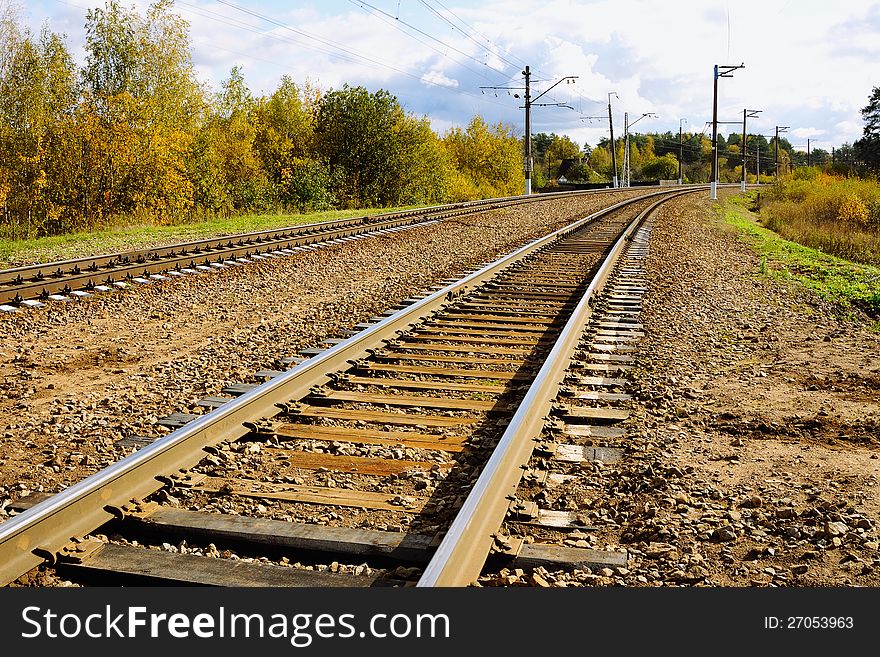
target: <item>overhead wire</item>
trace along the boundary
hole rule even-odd
[[[488,53],[511,66],[515,67],[519,67],[522,65],[508,59],[498,52],[496,52],[482,43],[460,28],[455,26],[452,22],[424,0],[419,0],[420,3],[454,30],[460,32],[463,36]],[[501,49],[496,46],[496,49]]]
[[[401,32],[462,66],[471,72],[487,80],[491,79],[486,74],[473,69],[452,58],[445,52],[399,27],[402,25],[436,42],[447,49],[454,51],[482,66],[491,67],[467,53],[431,35],[408,22],[392,15],[385,11],[363,0],[347,0],[352,4],[363,9],[368,8],[373,11],[367,13],[393,26]]]
[[[389,69],[425,84],[452,92],[480,99],[481,101],[506,107],[505,104],[485,99],[480,95],[459,88],[433,81],[428,76],[430,72],[424,71],[413,73],[370,57],[319,36],[288,26],[273,18],[225,0],[216,0],[220,3],[296,34],[301,34],[321,45],[305,43],[297,39],[258,29],[247,23],[214,11],[179,0],[174,4],[186,6],[194,13],[199,14],[209,19],[257,34],[264,37],[284,42],[296,44],[351,63],[361,64],[365,62],[371,65]]]
[[[434,0],[434,2],[445,10],[450,15],[469,31],[476,34],[487,42],[495,46],[499,50],[503,50],[498,44],[492,41],[489,37],[475,29],[439,0]],[[511,54],[511,57],[515,60],[519,60],[519,66],[525,66],[527,62]]]

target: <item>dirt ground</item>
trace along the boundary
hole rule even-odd
[[[731,227],[724,225],[706,197],[692,195],[666,204],[655,220],[646,263],[648,284],[641,315],[645,336],[638,342],[635,368],[625,373],[632,395],[624,458],[615,464],[583,463],[569,486],[542,492],[545,507],[576,512],[587,526],[583,531],[526,533],[527,539],[629,553],[627,567],[513,573],[507,570],[483,576],[481,585],[582,586],[762,586],[839,587],[880,585],[877,525],[880,518],[880,334],[870,331],[867,324],[818,299],[813,293],[760,275],[760,260]]]
[[[708,580],[718,585],[877,586],[880,582],[877,525],[880,513],[880,335],[806,291],[759,275],[759,259],[737,236],[734,229],[722,225],[707,200],[692,197],[663,212],[653,230],[648,267],[650,282],[643,320],[647,334],[639,355],[641,367],[636,376],[642,403],[636,407],[639,429],[664,436],[664,463],[685,472],[668,511],[669,525],[685,550],[693,537],[702,548]]]

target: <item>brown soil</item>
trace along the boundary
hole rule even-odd
[[[880,519],[880,393],[880,335],[803,289],[760,276],[758,258],[731,228],[722,224],[708,199],[692,195],[666,205],[654,222],[647,265],[649,284],[641,319],[647,336],[638,343],[637,368],[628,373],[633,393],[624,460],[613,464],[586,463],[570,486],[540,491],[543,507],[576,511],[592,529],[572,532],[528,531],[528,540],[560,542],[573,546],[629,551],[627,568],[601,568],[515,574],[505,570],[480,579],[483,585],[622,586],[880,586],[877,524]]]

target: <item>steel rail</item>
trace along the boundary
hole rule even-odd
[[[602,290],[626,243],[649,215],[670,198],[694,192],[690,189],[657,201],[640,213],[617,240],[580,300],[526,394],[475,484],[418,582],[417,587],[465,587],[477,579],[494,544],[494,538],[502,524],[533,450],[535,437],[540,435],[546,418],[562,384],[565,373],[590,319],[594,297]]]
[[[14,303],[31,298],[45,298],[53,292],[69,292],[74,289],[92,290],[96,284],[109,284],[114,280],[127,280],[139,275],[147,276],[188,267],[195,267],[203,262],[207,264],[212,256],[220,262],[240,257],[246,257],[283,248],[292,248],[392,228],[420,225],[435,218],[432,216],[423,220],[412,218],[399,219],[385,222],[328,230],[318,233],[309,233],[294,235],[269,242],[246,244],[238,247],[230,246],[215,250],[201,252],[200,262],[195,261],[196,253],[170,254],[158,260],[115,265],[103,271],[90,269],[80,273],[68,273],[62,277],[45,279],[26,283],[14,283],[4,288],[0,286],[0,292],[8,302]]]
[[[343,369],[415,324],[431,316],[468,290],[489,281],[500,272],[597,219],[629,205],[652,197],[670,195],[668,189],[619,202],[533,241],[456,282],[448,285],[237,398],[16,516],[0,525],[0,585],[8,583],[45,561],[53,562],[61,549],[73,539],[91,532],[113,518],[123,516],[125,506],[159,490],[173,474],[196,465],[205,455],[204,448],[226,440],[237,439],[249,433],[244,423],[277,415],[285,402],[303,397],[315,386],[331,383],[331,374]]]

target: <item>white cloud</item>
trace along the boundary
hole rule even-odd
[[[480,94],[480,86],[522,86],[522,66],[531,65],[537,94],[562,76],[578,75],[577,84],[556,86],[544,99],[573,105],[577,112],[557,107],[534,108],[534,130],[569,134],[577,141],[594,143],[608,131],[607,121],[588,123],[581,117],[605,114],[608,91],[614,91],[615,133],[622,133],[623,113],[657,112],[660,118],[640,121],[638,128],[677,131],[680,117],[688,117],[687,129],[699,132],[712,113],[712,65],[745,63],[746,68],[718,81],[720,121],[738,120],[744,107],[765,110],[751,125],[769,135],[781,123],[801,132],[815,130],[831,143],[859,137],[862,123],[858,111],[880,79],[880,47],[876,38],[880,7],[874,0],[849,0],[845,3],[769,3],[764,0],[746,0],[708,8],[703,0],[648,2],[641,0],[449,0],[442,3],[454,13],[444,15],[460,29],[454,29],[418,3],[374,0],[370,3],[391,15],[378,17],[342,0],[302,1],[293,5],[277,0],[236,0],[243,6],[290,26],[286,29],[210,0],[189,0],[176,8],[191,24],[194,63],[201,78],[216,86],[234,64],[243,64],[245,77],[254,93],[270,93],[285,72],[299,82],[309,79],[325,89],[345,83],[392,90],[410,112],[431,115],[435,128],[466,124],[472,115],[480,112],[489,122],[503,121],[522,127],[521,101],[503,92]],[[26,5],[33,28],[47,20],[50,29],[66,33],[78,59],[82,59],[84,9],[50,0],[34,0]],[[81,6],[101,6],[100,0],[70,0]],[[143,12],[148,0],[137,0],[137,8]],[[457,18],[474,29],[469,33]]]
[[[421,79],[423,83],[429,86],[435,85],[454,88],[459,86],[459,82],[456,80],[448,77],[441,72],[436,70],[433,70],[423,75]]]
[[[804,128],[797,128],[790,131],[791,134],[796,137],[802,139],[810,138],[819,136],[827,134],[825,130],[819,129],[812,127],[808,127]]]

